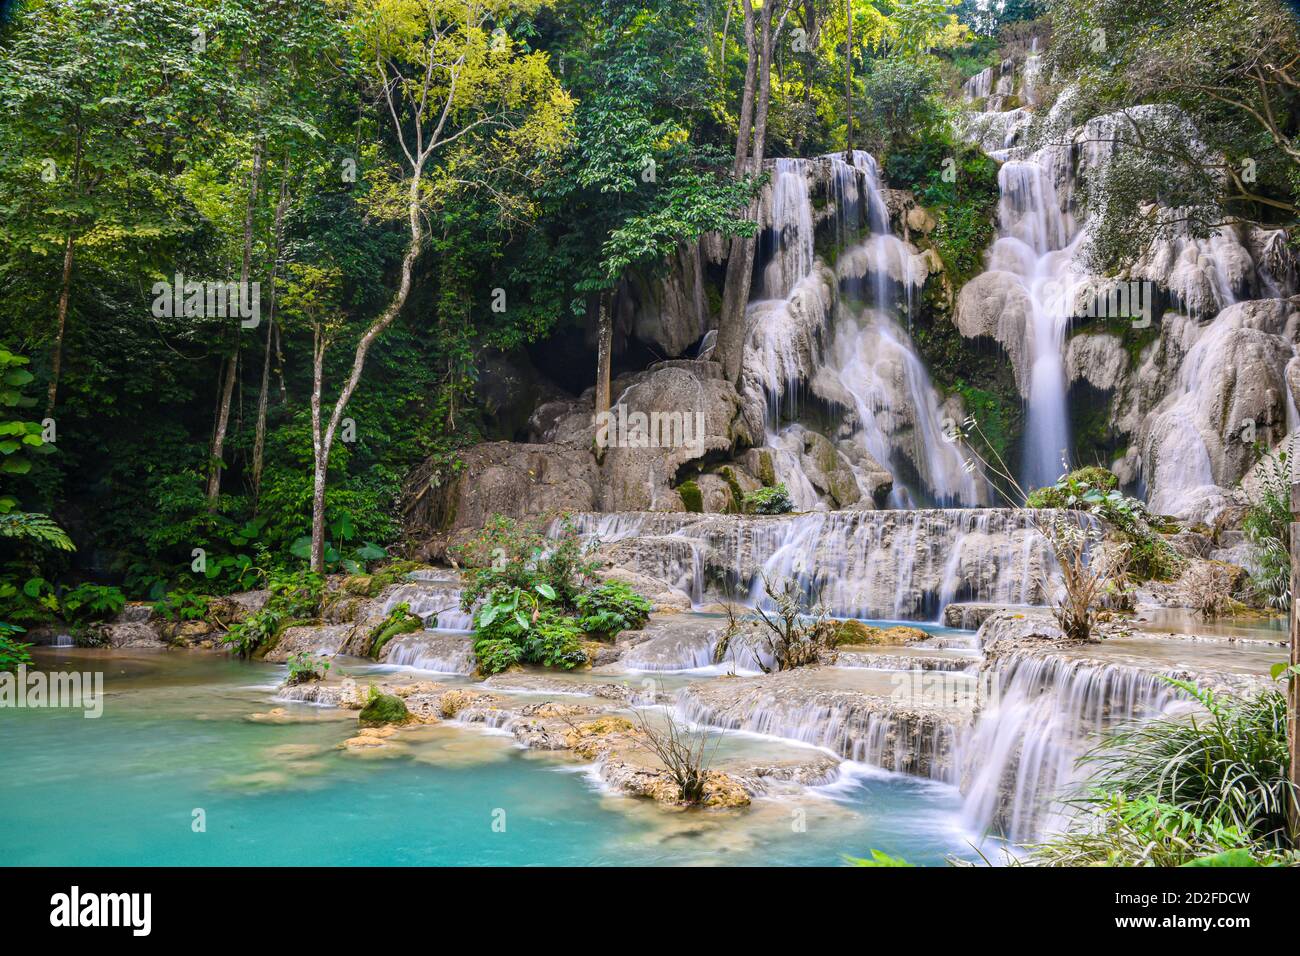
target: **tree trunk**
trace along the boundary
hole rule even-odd
[[[757,238],[736,237],[732,239],[729,252],[715,358],[722,365],[724,378],[738,384],[742,364],[746,326],[746,308],[751,287]],[[757,53],[757,102],[753,108],[754,119],[752,148],[744,151],[751,171],[757,176],[762,170],[770,93],[771,67],[774,45],[781,28],[773,30],[772,19],[776,3],[771,1],[760,11],[761,29]],[[746,5],[746,30],[747,40],[753,35],[753,13],[747,0]],[[750,219],[757,220],[759,216],[759,202],[756,198],[750,208]],[[738,161],[743,149],[738,145],[737,155]]]
[[[609,411],[611,403],[612,325],[609,294],[601,292],[598,301],[598,356],[597,379],[595,395],[595,412],[597,416]]]
[[[845,54],[846,58],[845,77],[846,123],[846,148],[845,161],[852,166],[854,145],[853,122],[852,69],[853,40],[852,25],[852,0],[845,0],[846,22],[846,45]]]
[[[313,498],[310,566],[312,570],[323,574],[325,570],[324,551],[324,532],[326,480],[329,453],[322,436],[321,409],[321,400],[324,360],[326,345],[320,326],[317,322],[313,329],[313,383],[310,401],[313,449]]]
[[[275,325],[276,285],[283,238],[283,220],[288,198],[289,157],[286,151],[282,174],[280,196],[276,208],[274,226],[274,254],[270,277],[267,331],[265,345],[264,360],[259,395],[252,468],[252,480],[255,510],[260,493],[260,485],[264,463],[264,453],[271,364]]]
[[[225,365],[220,405],[211,443],[207,495],[209,512],[215,511],[218,503],[223,466],[222,459],[238,366],[238,330],[236,330],[234,348]],[[252,239],[256,205],[256,199],[262,168],[262,143],[260,139],[255,144],[244,226],[243,251],[240,278],[241,290],[247,287],[250,272]]]
[[[66,240],[61,285],[61,291],[57,311],[57,325],[56,336],[51,359],[51,376],[48,390],[45,417],[51,418],[55,408],[61,368],[61,359],[70,295],[70,282],[74,259],[74,238],[70,231]]]
[[[335,403],[328,425],[319,439],[314,436],[315,452],[311,562],[313,571],[324,572],[324,527],[326,474],[333,441],[343,414],[359,382],[369,350],[378,337],[390,326],[402,309],[409,295],[414,263],[419,254],[422,237],[420,221],[420,191],[423,165],[428,155],[426,151],[415,164],[408,196],[410,239],[401,267],[399,286],[387,307],[369,327],[358,342],[349,376]],[[318,384],[314,389],[313,401],[318,407],[320,400]],[[319,412],[313,412],[314,419],[318,420]]]
[[[754,104],[754,93],[758,68],[758,54],[755,36],[755,20],[751,0],[744,0],[744,34],[747,52],[747,63],[741,103],[735,156],[733,166],[733,177],[740,178],[745,172],[750,146]]]

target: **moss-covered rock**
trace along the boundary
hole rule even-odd
[[[402,724],[411,720],[411,715],[404,701],[398,696],[387,694],[378,694],[371,699],[361,711],[359,717],[360,725],[364,727],[376,727],[388,724]]]
[[[686,512],[699,513],[703,512],[703,499],[700,487],[694,480],[688,480],[676,488]]]
[[[927,639],[929,635],[918,628],[900,625],[884,628],[871,626],[857,620],[849,620],[833,621],[834,633],[834,641],[836,645],[876,646],[885,645],[904,645]]]
[[[415,632],[423,628],[423,620],[410,612],[409,604],[403,602],[396,605],[385,619],[373,629],[369,637],[367,654],[373,658],[378,659],[384,646],[394,637],[402,634]]]

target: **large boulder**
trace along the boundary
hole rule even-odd
[[[680,500],[672,489],[683,466],[710,458],[729,458],[739,445],[752,444],[752,432],[742,416],[742,402],[734,386],[724,379],[720,365],[710,362],[676,360],[659,363],[645,371],[619,377],[612,385],[614,400],[601,469],[600,511],[677,510]]]
[[[960,333],[967,338],[988,338],[1000,344],[1007,354],[1015,374],[1016,383],[1022,397],[1028,397],[1030,362],[1033,351],[1032,343],[1027,340],[1027,330],[1033,326],[1029,321],[1032,310],[1032,302],[1019,277],[1008,271],[993,270],[983,273],[964,285],[958,295],[954,320]]]
[[[597,506],[601,479],[591,451],[562,444],[524,444],[493,442],[473,446],[460,452],[460,470],[448,478],[425,470],[414,478],[403,507],[410,528],[433,532],[448,532],[481,527],[489,517],[499,514],[518,519],[552,514],[568,510],[594,510]]]

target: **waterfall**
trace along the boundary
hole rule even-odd
[[[474,673],[477,664],[473,649],[473,641],[471,637],[431,631],[425,631],[396,636],[385,645],[382,654],[382,663],[410,667],[435,673],[465,675]]]
[[[762,579],[794,579],[835,617],[938,621],[944,604],[960,601],[1021,605],[1043,603],[1042,580],[1056,569],[1052,558],[1026,513],[1007,509],[936,509],[817,512],[785,516],[718,516],[666,513],[579,514],[573,517],[579,532],[601,542],[621,566],[662,580],[687,594],[697,606],[722,600],[727,590],[750,603],[763,601]]]
[[[427,572],[412,572],[410,581],[397,586],[387,596],[380,610],[385,617],[400,603],[406,603],[411,613],[425,621],[427,626],[450,630],[469,630],[472,625],[471,614],[460,609],[461,591],[459,581],[454,572],[431,571]]]
[[[1069,196],[1059,197],[1055,184],[1061,181],[1061,163],[1069,164],[1068,151],[1047,148],[1028,160],[1006,162],[999,171],[999,235],[989,253],[989,267],[1013,275],[1027,296],[1028,307],[1023,340],[1029,376],[1025,391],[1027,408],[1022,482],[1028,489],[1053,484],[1061,472],[1070,447],[1064,343],[1074,307],[1069,291],[1082,277],[1075,266],[1075,254],[1084,237],[1069,213]]]
[[[768,223],[774,234],[774,249],[764,270],[763,299],[785,299],[798,282],[812,271],[814,255],[814,233],[812,209],[806,175],[802,161],[793,159],[776,159]]]
[[[964,813],[968,826],[981,831],[996,831],[1013,841],[1025,842],[1062,829],[1069,820],[1069,808],[1061,801],[1076,793],[1087,777],[1076,761],[1096,743],[1099,732],[1163,713],[1180,700],[1179,693],[1154,673],[1131,667],[1056,654],[1044,655],[1020,651],[996,662],[992,686],[998,690],[997,699],[985,704],[972,731],[959,743],[957,761],[963,775]]]
[[[910,324],[915,301],[929,274],[928,260],[891,233],[877,162],[861,149],[848,161],[839,153],[817,159],[777,159],[773,181],[763,205],[763,234],[773,245],[763,268],[762,295],[747,306],[746,387],[762,395],[766,436],[776,477],[785,483],[798,510],[821,510],[827,506],[808,478],[802,459],[804,431],[782,423],[798,421],[803,390],[844,411],[837,435],[863,451],[878,468],[855,461],[845,462],[863,498],[870,499],[874,488],[865,473],[888,468],[894,478],[893,506],[907,506],[915,497],[943,505],[976,506],[984,501],[985,483],[954,440],[939,395],[903,323]],[[812,185],[824,181],[832,207],[830,218],[840,253],[833,273],[815,254],[816,217],[811,197]]]

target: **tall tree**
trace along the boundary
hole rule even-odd
[[[768,0],[756,11],[751,0],[744,0],[745,30],[748,59],[740,111],[740,116],[733,174],[739,176],[747,171],[756,177],[762,174],[770,99],[773,52],[795,0]],[[714,357],[722,366],[724,375],[729,381],[738,382],[741,370],[746,332],[746,311],[751,285],[757,239],[752,236],[736,236],[730,243],[717,343]],[[759,213],[757,197],[750,205],[749,218],[757,223]]]
[[[132,259],[138,269],[151,239],[178,228],[169,217],[175,192],[153,159],[175,123],[187,89],[184,79],[188,31],[181,5],[164,1],[126,16],[107,0],[77,0],[69,3],[39,3],[24,8],[0,54],[0,250],[0,275],[31,277],[50,294],[48,336],[38,333],[50,350],[44,415],[54,415],[65,363],[64,344],[68,322],[75,306],[75,275],[83,253]],[[159,36],[172,38],[172,46],[158,44]]]
[[[411,292],[414,266],[425,241],[423,219],[428,206],[513,169],[522,169],[549,160],[563,145],[573,104],[554,77],[544,52],[522,52],[505,27],[510,17],[536,9],[538,3],[497,0],[475,4],[446,0],[361,0],[354,12],[364,38],[359,50],[400,152],[399,175],[388,188],[374,190],[376,216],[402,209],[410,232],[394,295],[378,316],[367,323],[356,344],[351,368],[322,427],[321,401],[313,401],[313,474],[311,564],[314,570],[324,571],[326,487],[330,456],[343,415],[358,385],[371,347],[399,315]]]

